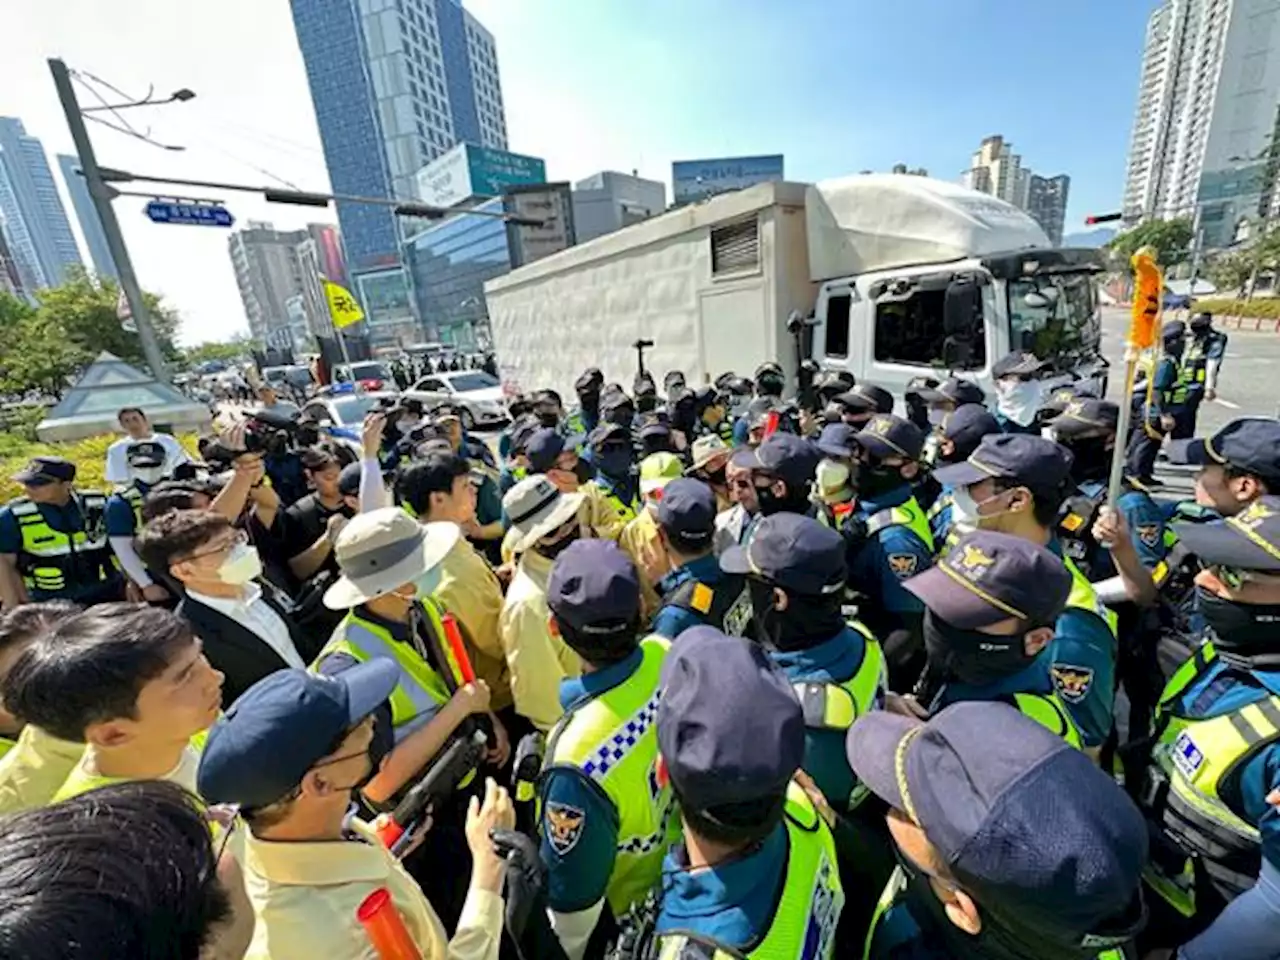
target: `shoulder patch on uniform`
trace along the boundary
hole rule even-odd
[[[1094,669],[1085,667],[1067,664],[1053,664],[1051,668],[1051,674],[1055,689],[1064,699],[1072,703],[1078,703],[1084,699],[1091,688],[1095,673]]]
[[[548,840],[556,853],[562,856],[566,855],[574,848],[581,837],[585,823],[585,811],[581,808],[553,801],[546,804],[544,820]]]
[[[699,612],[705,615],[710,611],[714,598],[714,594],[713,590],[704,584],[698,583],[694,586],[690,601],[690,605]]]
[[[888,560],[892,573],[899,579],[905,579],[913,575],[917,570],[919,559],[915,554],[905,553],[888,554]]]
[[[1154,547],[1158,546],[1161,540],[1161,526],[1158,522],[1151,524],[1140,524],[1135,527],[1136,532],[1141,542],[1148,547]]]
[[[1084,519],[1077,514],[1073,513],[1068,513],[1061,519],[1060,526],[1065,530],[1072,533],[1076,532],[1084,525]]]

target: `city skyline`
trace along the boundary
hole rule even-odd
[[[902,74],[900,53],[887,44],[860,43],[855,57],[829,27],[839,5],[819,0],[794,10],[710,0],[693,8],[666,0],[623,9],[577,0],[471,0],[465,7],[492,32],[499,62],[510,150],[546,158],[549,179],[575,181],[601,170],[636,171],[643,178],[669,183],[671,160],[785,151],[788,178],[804,181],[890,167],[904,158],[931,171],[956,171],[984,134],[1006,129],[1026,156],[1073,177],[1068,233],[1089,214],[1119,207],[1149,4],[1119,10],[1104,0],[1084,0],[1069,10],[1029,9],[1013,0],[915,0],[867,11],[861,26],[875,34],[910,35],[920,50],[1000,49],[1002,70],[954,77],[955,56],[921,56],[919,68]],[[133,95],[189,87],[198,94],[192,102],[126,114],[158,140],[187,146],[185,153],[164,152],[95,124],[90,126],[102,163],[119,168],[195,178],[325,190],[330,186],[290,7],[231,0],[196,17],[156,0],[137,0],[126,9],[108,11],[90,0],[65,0],[59,27],[37,0],[13,0],[4,16],[15,42],[0,68],[0,113],[21,116],[54,154],[71,147],[44,60],[53,54]],[[246,327],[223,230],[151,225],[142,214],[145,199],[121,199],[115,203],[141,282],[183,313],[183,342],[225,338]],[[281,229],[297,229],[321,215],[319,210],[267,204],[259,196],[221,195],[240,222],[269,219]],[[815,70],[760,71],[757,65],[777,59],[780,37],[792,37]],[[180,38],[196,27],[225,43],[220,56],[195,57]],[[1025,43],[1028,35],[1052,35],[1053,44]],[[95,100],[80,86],[86,106]]]
[[[40,287],[57,285],[64,281],[70,268],[84,265],[54,178],[42,140],[28,132],[20,118],[0,115],[0,217],[22,286],[28,293]]]

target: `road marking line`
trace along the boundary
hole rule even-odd
[[[1230,401],[1220,398],[1215,398],[1213,402],[1230,409],[1236,410],[1240,409],[1240,405]]]

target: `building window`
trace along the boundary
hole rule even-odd
[[[748,220],[713,228],[710,233],[711,253],[711,271],[713,277],[750,270],[758,269],[760,265],[760,255],[757,217],[753,217]]]

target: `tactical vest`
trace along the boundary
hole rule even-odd
[[[931,554],[936,550],[928,518],[913,495],[899,506],[883,509],[870,516],[867,520],[867,537],[874,537],[881,531],[894,526],[904,526],[913,532],[923,543]]]
[[[1228,797],[1238,804],[1240,775],[1250,760],[1280,740],[1280,696],[1273,695],[1218,717],[1197,719],[1177,714],[1179,698],[1206,674],[1217,658],[1211,643],[1206,643],[1170,678],[1157,708],[1153,751],[1139,804],[1152,822],[1189,860],[1180,872],[1147,868],[1148,883],[1185,916],[1195,911],[1195,874],[1200,869],[1215,889],[1228,901],[1254,886],[1261,865],[1260,836],[1256,824],[1244,820],[1228,802]]]
[[[1103,621],[1111,632],[1113,639],[1118,637],[1118,617],[1115,612],[1099,601],[1095,588],[1071,558],[1064,555],[1062,559],[1066,568],[1072,577],[1072,588],[1067,600],[1067,606],[1092,613]]]
[[[999,702],[1007,703],[1024,715],[1062,738],[1070,745],[1081,750],[1083,745],[1079,731],[1061,699],[1055,692],[1048,693],[1020,693],[994,698]]]
[[[10,509],[19,526],[22,541],[17,561],[18,570],[29,590],[56,593],[87,578],[92,582],[100,582],[110,579],[115,573],[114,558],[109,545],[105,523],[106,498],[98,493],[74,493],[73,498],[79,509],[82,529],[70,534],[54,531],[36,504],[23,496],[11,502]]]
[[[1100,546],[1092,535],[1092,528],[1107,495],[1107,489],[1103,488],[1091,496],[1082,492],[1068,498],[1061,509],[1056,532],[1061,542],[1064,558],[1068,558],[1081,568],[1087,579],[1097,574],[1088,562],[1094,547]],[[1170,525],[1163,525],[1162,542],[1167,552],[1177,539]],[[1131,478],[1125,478],[1125,491],[1147,492]],[[1153,581],[1157,577],[1156,567],[1152,569]]]
[[[875,936],[883,919],[905,894],[907,889],[907,877],[902,868],[898,867],[894,872],[879,899],[865,941],[862,960],[872,960]],[[1101,951],[1096,956],[1098,960],[1126,960],[1126,953],[1122,946]]]
[[[887,669],[881,645],[871,632],[859,621],[849,621],[848,626],[861,635],[864,641],[864,654],[853,674],[845,681],[827,681],[795,680],[791,685],[802,707],[806,727],[813,730],[836,731],[846,734],[856,719],[883,706],[887,687]],[[828,797],[836,808],[854,809],[869,795],[869,789],[857,782],[849,798]]]
[[[1198,392],[1203,391],[1207,378],[1208,347],[1213,337],[1192,337],[1187,342],[1179,368],[1178,384],[1187,389]]]
[[[784,820],[788,843],[787,870],[769,926],[754,942],[741,950],[724,947],[697,934],[676,931],[655,937],[653,954],[660,960],[678,960],[683,957],[697,956],[711,960],[792,960],[802,957],[806,960],[830,960],[834,952],[836,931],[845,897],[837,865],[835,843],[830,830],[802,790],[792,782],[787,791]]]
[[[430,721],[451,696],[443,679],[413,642],[401,642],[394,639],[390,629],[361,617],[353,609],[339,625],[313,665],[314,672],[327,657],[337,653],[343,653],[362,663],[380,657],[390,659],[400,667],[400,678],[390,697],[394,738],[397,744]],[[442,639],[445,635],[438,608],[430,598],[424,598],[422,602],[431,629]]]
[[[131,483],[126,486],[117,487],[114,492],[128,502],[134,513],[134,530],[138,530],[142,525],[142,507],[146,496],[135,484]]]
[[[726,574],[718,585],[711,586],[689,578],[662,598],[662,607],[673,606],[692,613],[702,622],[726,633],[726,618],[745,594],[745,577]],[[733,624],[740,628],[740,624]]]
[[[659,787],[655,771],[658,754],[655,721],[660,695],[660,674],[669,645],[666,639],[652,635],[641,642],[642,661],[634,674],[622,683],[572,708],[558,721],[549,736],[543,773],[539,783],[539,809],[548,819],[548,829],[568,837],[573,830],[582,828],[581,820],[573,821],[571,812],[543,809],[548,771],[558,768],[576,769],[605,794],[617,815],[617,852],[605,895],[616,918],[640,901],[659,884],[665,853],[681,834],[671,786]]]

